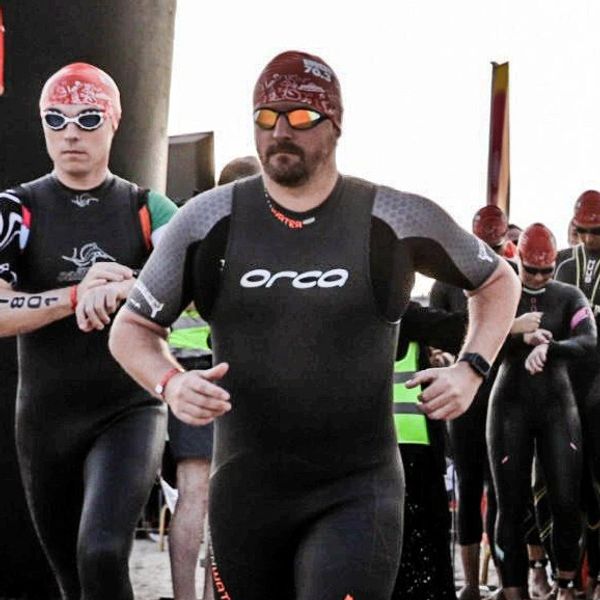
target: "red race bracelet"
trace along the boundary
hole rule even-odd
[[[71,308],[74,312],[75,311],[77,306],[78,300],[78,285],[71,285],[69,295]]]
[[[186,372],[182,369],[177,367],[173,367],[167,372],[156,386],[155,385],[154,391],[165,401],[164,391],[166,386],[172,377],[179,373]]]

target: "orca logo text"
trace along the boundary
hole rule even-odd
[[[255,269],[244,274],[240,281],[241,286],[246,288],[271,287],[279,280],[289,282],[294,288],[301,289],[305,289],[317,287],[324,288],[343,287],[348,279],[350,273],[345,269],[333,269],[325,272],[317,270],[313,270],[300,273],[296,271],[288,270],[272,273],[268,270],[264,269]]]

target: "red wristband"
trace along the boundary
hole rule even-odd
[[[69,295],[71,308],[74,312],[75,311],[77,306],[78,300],[78,285],[71,285]]]
[[[186,372],[182,369],[177,367],[173,367],[168,371],[166,373],[157,385],[155,386],[154,391],[165,401],[165,396],[164,394],[166,386],[172,377],[179,373]]]

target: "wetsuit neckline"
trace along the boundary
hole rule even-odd
[[[104,192],[113,182],[115,177],[110,171],[101,184],[92,188],[86,189],[75,189],[68,186],[61,182],[56,173],[57,172],[52,171],[51,176],[54,182],[61,190],[74,194],[86,194],[95,195]]]
[[[542,294],[546,292],[546,286],[543,287],[539,289],[534,289],[526,287],[528,286],[522,285],[523,292],[524,292],[531,295],[538,295]]]
[[[306,211],[294,211],[284,207],[280,204],[263,188],[266,201],[266,207],[271,212],[273,217],[292,229],[300,229],[314,224],[337,205],[341,196],[341,192],[343,185],[343,179],[342,175],[338,175],[337,181],[329,195],[317,206]]]

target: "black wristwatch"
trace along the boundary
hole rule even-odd
[[[472,369],[479,375],[483,378],[486,379],[490,373],[491,367],[489,363],[478,353],[466,353],[459,356],[458,362],[462,361],[467,362]]]

